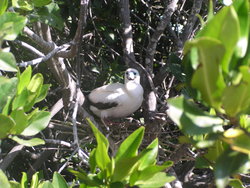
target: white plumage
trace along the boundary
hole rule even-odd
[[[140,108],[143,101],[143,89],[140,83],[140,77],[139,73],[136,69],[130,68],[125,71],[125,84],[117,83],[106,85],[95,89],[89,94],[88,98],[91,104],[89,109],[96,115],[103,119],[111,117],[118,118],[125,117],[133,113]]]

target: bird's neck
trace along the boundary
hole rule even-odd
[[[126,89],[128,92],[132,92],[135,91],[139,84],[133,81],[128,81],[125,85]]]

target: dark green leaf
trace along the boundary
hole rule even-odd
[[[191,135],[200,135],[202,134],[223,131],[222,127],[223,121],[223,120],[217,117],[209,115],[209,114],[201,110],[192,103],[190,102],[192,101],[188,101],[182,96],[168,100],[169,108],[168,112],[167,112],[171,119],[182,129],[184,133]]]
[[[29,119],[28,124],[29,124],[24,130],[21,134],[25,136],[31,136],[35,135],[47,127],[50,120],[51,119],[50,112],[44,111],[38,111],[40,112],[37,112]]]
[[[11,129],[15,126],[15,122],[14,121],[11,117],[1,114],[0,115],[0,139],[5,138],[9,134]]]
[[[80,181],[89,186],[98,186],[102,184],[102,182],[97,179],[96,176],[97,175],[91,174],[87,175],[86,173],[81,170],[81,173],[80,171],[76,171],[71,169],[68,169],[68,171],[75,175]]]
[[[0,70],[12,72],[17,72],[17,69],[16,62],[15,58],[13,54],[9,52],[0,52]]]
[[[18,35],[22,30],[26,24],[27,20],[24,16],[20,16],[16,13],[12,12],[6,12],[0,16],[0,39],[9,40],[15,40]]]
[[[143,137],[145,128],[144,127],[140,127],[125,139],[120,146],[116,154],[115,159],[116,162],[122,159],[124,159],[130,157],[136,156]]]
[[[50,3],[49,5],[42,7],[38,10],[38,15],[37,15],[40,20],[46,24],[47,24],[51,26],[60,30],[64,27],[63,19],[61,17],[59,6],[55,3]]]
[[[229,183],[229,179],[230,175],[240,172],[241,172],[242,169],[244,169],[245,165],[247,166],[249,162],[249,160],[248,155],[241,153],[240,153],[236,151],[232,151],[231,149],[227,149],[218,159],[215,166],[215,175],[217,188],[224,188]]]
[[[34,0],[32,1],[35,7],[41,7],[49,4],[49,2],[50,4],[52,0]]]

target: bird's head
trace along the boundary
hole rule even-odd
[[[139,84],[140,82],[140,76],[139,72],[135,69],[134,68],[130,68],[126,70],[125,73],[125,83],[130,82],[128,81],[132,81]]]

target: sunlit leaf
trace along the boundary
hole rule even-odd
[[[29,121],[29,124],[24,130],[21,134],[25,136],[31,136],[35,135],[47,127],[50,120],[51,119],[50,112],[44,111],[39,111],[33,115]]]
[[[39,145],[44,145],[45,143],[45,141],[39,138],[33,138],[28,140],[22,139],[16,136],[9,136],[9,138],[13,140],[22,145],[29,147],[31,147]]]
[[[9,182],[7,177],[1,169],[0,171],[0,185],[5,188],[11,188],[11,186]]]
[[[144,133],[144,127],[140,127],[125,139],[120,146],[116,154],[115,158],[116,162],[122,159],[130,157],[136,156],[137,152],[142,140]]]
[[[54,188],[56,187],[61,188],[68,188],[67,182],[65,180],[62,176],[62,175],[57,172],[54,172],[52,182]]]
[[[187,100],[182,96],[179,97],[175,98],[173,98],[168,100],[169,107],[168,112],[167,112],[170,117],[180,128],[184,133],[191,135],[199,135],[207,133],[218,132],[223,131],[222,127],[223,121],[222,119],[215,116],[212,116],[198,108],[194,104]]]
[[[17,13],[11,12],[6,12],[0,16],[0,39],[2,38],[5,40],[15,40],[18,35],[22,30],[26,24],[27,20],[27,18],[23,16],[18,15]]]
[[[15,58],[13,54],[9,52],[0,52],[0,70],[12,72],[17,72],[17,69],[16,62]]]
[[[27,116],[22,108],[18,109],[17,109],[11,112],[10,116],[12,117],[16,124],[15,125],[11,130],[11,134],[20,134],[28,125],[28,116]]]
[[[25,71],[20,74],[20,73],[19,71],[18,78],[19,81],[18,86],[17,93],[18,95],[22,92],[25,87],[27,87],[30,82],[32,71],[31,66],[28,66],[25,70]]]
[[[8,0],[1,0],[0,3],[0,15],[2,15],[6,10],[8,6]]]

